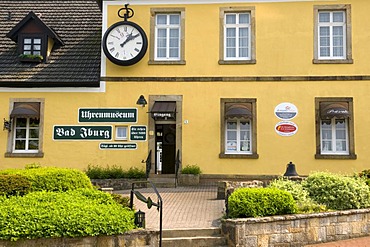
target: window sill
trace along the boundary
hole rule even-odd
[[[312,60],[313,64],[354,64],[353,59],[314,59]]]
[[[220,65],[239,65],[252,64],[256,64],[256,60],[254,59],[250,60],[219,60],[218,63]]]
[[[336,160],[340,159],[344,160],[353,159],[353,160],[357,159],[357,155],[356,154],[342,155],[336,155],[332,154],[328,155],[320,154],[315,154],[315,159],[338,159]]]
[[[40,58],[19,58],[20,63],[21,62],[28,63],[41,63],[42,61],[42,59]]]
[[[258,159],[259,157],[260,156],[256,153],[252,154],[230,154],[220,153],[219,156],[219,158],[237,159]]]
[[[8,152],[6,153],[5,153],[4,157],[19,157],[36,158],[40,158],[44,157],[44,153],[43,152],[35,153],[12,153]]]
[[[148,65],[186,65],[186,61],[185,60],[173,61],[160,61],[150,60],[149,62],[148,60]]]

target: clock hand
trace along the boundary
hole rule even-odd
[[[119,45],[122,47],[127,43],[132,40],[138,37],[139,35],[139,33],[135,35],[132,35],[132,33],[130,33],[125,41]]]

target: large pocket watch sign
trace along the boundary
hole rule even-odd
[[[125,19],[123,21],[117,22],[108,28],[104,34],[102,44],[104,53],[109,60],[114,63],[118,65],[127,66],[132,65],[140,61],[144,56],[147,50],[148,44],[147,36],[142,28],[137,24],[126,19],[131,18],[134,14],[132,9],[127,7],[128,5],[127,3],[124,8],[121,8],[118,12],[118,16]],[[120,13],[121,11],[126,11],[122,16]]]

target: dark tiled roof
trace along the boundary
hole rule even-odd
[[[99,86],[100,77],[101,39],[101,12],[98,5],[95,0],[0,0],[0,87],[40,87],[83,86],[90,87]],[[41,20],[47,25],[55,31],[64,43],[64,46],[57,46],[52,52],[47,63],[21,63],[18,59],[17,44],[6,36],[30,11],[41,15]],[[9,12],[12,17],[8,20]]]

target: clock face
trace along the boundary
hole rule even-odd
[[[104,35],[103,40],[103,50],[108,59],[117,65],[121,65],[125,66],[134,64],[141,60],[145,54],[148,46],[146,34],[140,26],[135,23],[128,21],[122,21],[114,24],[108,28]]]

